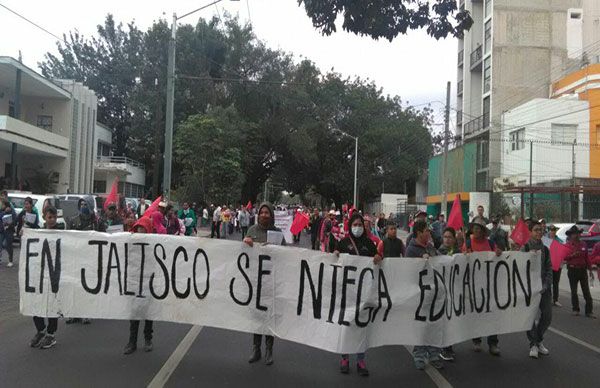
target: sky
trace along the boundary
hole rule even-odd
[[[313,26],[303,8],[298,6],[297,0],[224,0],[219,3],[183,19],[180,23],[194,23],[200,17],[207,18],[223,16],[225,12],[238,17],[244,22],[250,21],[258,38],[272,48],[277,48],[294,54],[296,60],[307,58],[313,61],[323,72],[333,69],[345,76],[368,78],[384,89],[384,94],[397,95],[414,106],[432,101],[445,101],[446,82],[451,81],[455,91],[457,41],[453,38],[437,41],[421,31],[413,31],[398,37],[391,43],[386,40],[375,41],[369,37],[360,37],[340,30],[330,36],[323,36]],[[75,29],[85,36],[95,35],[98,24],[102,24],[107,13],[112,13],[117,21],[126,23],[134,19],[139,28],[146,30],[158,18],[171,18],[174,11],[180,16],[215,0],[176,0],[168,1],[146,0],[110,0],[92,1],[56,0],[0,0],[1,4],[19,13],[58,36]],[[42,61],[46,52],[56,52],[55,38],[0,7],[0,34],[3,38],[0,44],[0,55],[18,57],[20,49],[24,64],[39,71],[37,64]],[[436,122],[443,120],[443,104],[432,103]]]

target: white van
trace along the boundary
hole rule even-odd
[[[66,225],[60,205],[60,201],[57,196],[51,194],[43,195],[33,194],[29,192],[18,191],[8,192],[8,199],[12,204],[17,215],[22,211],[24,204],[25,198],[30,197],[33,201],[33,206],[38,212],[40,224],[40,228],[45,228],[45,221],[43,215],[43,210],[48,206],[54,206],[57,210],[57,222],[59,229],[66,229]]]

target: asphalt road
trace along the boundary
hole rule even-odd
[[[94,320],[91,325],[67,325],[61,319],[57,333],[58,344],[50,350],[31,349],[27,344],[35,332],[31,318],[19,315],[17,267],[7,268],[4,263],[0,267],[0,387],[139,387],[146,386],[189,387],[264,387],[268,386],[303,387],[390,387],[394,386],[421,387],[568,387],[600,387],[600,379],[596,372],[600,364],[600,321],[570,315],[569,294],[565,289],[561,293],[561,301],[565,307],[555,308],[552,326],[545,341],[552,355],[536,360],[528,358],[528,342],[523,332],[500,336],[501,357],[494,357],[485,352],[474,353],[469,342],[456,345],[457,359],[439,372],[432,369],[421,371],[414,369],[409,350],[401,346],[390,346],[368,350],[367,361],[372,376],[365,378],[357,376],[354,367],[350,375],[341,375],[338,371],[339,356],[299,344],[275,339],[275,365],[247,364],[252,340],[249,334],[210,328],[159,322],[155,324],[154,351],[146,353],[140,350],[127,357],[121,352],[128,339],[128,321]],[[304,234],[301,245],[306,245],[308,239]]]

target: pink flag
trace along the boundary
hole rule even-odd
[[[151,217],[152,213],[153,213],[158,210],[159,203],[162,201],[162,196],[160,196],[156,198],[149,207],[144,213],[143,217]]]
[[[298,234],[309,225],[309,217],[305,214],[301,212],[298,211],[294,219],[290,228],[290,232],[294,235]]]
[[[554,239],[550,246],[550,253],[552,264],[553,271],[558,271],[563,260],[571,253],[571,249],[567,246],[562,244]]]
[[[520,246],[522,246],[526,244],[530,237],[530,233],[529,229],[527,225],[523,219],[519,219],[519,220],[510,236],[511,239]]]
[[[461,195],[457,194],[453,203],[451,211],[448,220],[447,226],[454,228],[456,230],[462,229],[464,225],[461,204],[460,196]],[[443,208],[442,211],[446,211]]]
[[[114,181],[113,181],[110,193],[108,195],[104,204],[104,210],[107,210],[108,207],[111,203],[116,205],[118,208],[119,202],[118,188],[119,178],[115,177]]]

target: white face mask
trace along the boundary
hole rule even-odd
[[[363,235],[364,231],[364,228],[361,226],[352,226],[351,230],[353,235],[358,238],[359,238]]]

